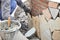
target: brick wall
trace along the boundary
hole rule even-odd
[[[48,7],[48,3],[47,0],[31,0],[32,9],[31,7],[32,11],[32,15],[35,16],[40,14],[42,10]]]

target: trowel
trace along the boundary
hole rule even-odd
[[[26,33],[25,32],[25,37],[29,37],[33,35],[36,31],[36,29],[34,27],[32,28]]]

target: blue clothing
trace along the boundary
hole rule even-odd
[[[11,13],[10,14],[13,12],[16,7],[17,4],[15,0],[11,0]]]
[[[2,13],[0,8],[0,19],[2,20],[2,14],[1,13]]]
[[[15,0],[11,0],[10,4],[11,6],[11,10],[10,14],[12,14],[12,13],[16,7],[16,1]],[[2,20],[2,13],[0,8],[0,20]]]

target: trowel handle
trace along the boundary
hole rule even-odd
[[[10,27],[11,23],[11,19],[12,18],[8,17],[8,27]]]

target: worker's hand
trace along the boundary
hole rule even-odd
[[[27,13],[30,13],[31,16],[31,10],[25,6],[24,5],[24,10],[27,16]]]
[[[26,13],[30,13],[32,11],[30,9],[25,6],[24,5],[24,10]]]

